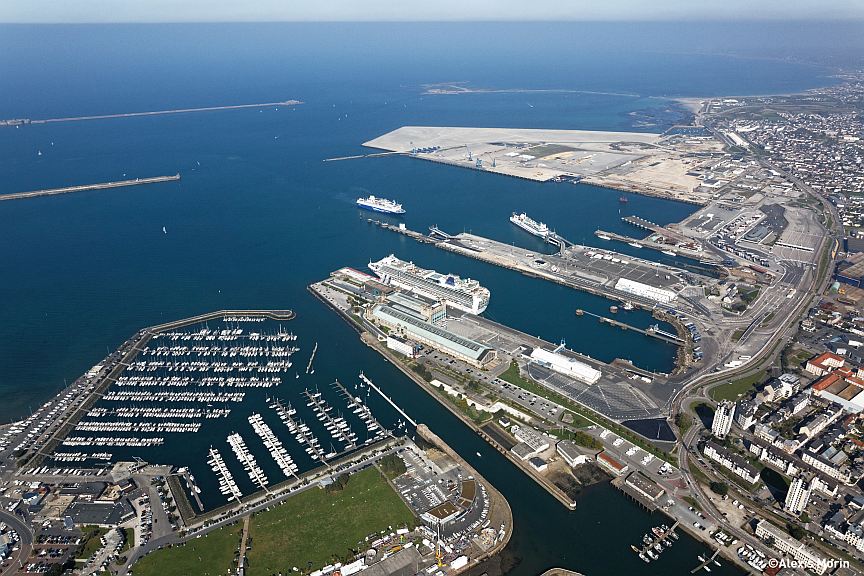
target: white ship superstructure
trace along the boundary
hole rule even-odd
[[[517,226],[531,234],[539,237],[543,239],[547,239],[551,235],[551,231],[546,224],[534,220],[524,213],[513,213],[510,218],[510,221]]]
[[[370,262],[369,268],[376,273],[383,283],[393,285],[431,299],[442,300],[447,305],[472,314],[480,314],[486,309],[490,296],[489,290],[480,285],[478,281],[449,274],[442,274],[432,270],[422,269],[410,262],[403,261],[392,254],[376,262]]]
[[[364,209],[382,213],[397,214],[404,214],[405,212],[401,204],[389,199],[379,198],[372,195],[364,198],[358,198],[356,202],[357,206]]]

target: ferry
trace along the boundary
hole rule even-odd
[[[611,240],[611,237],[607,235],[603,234],[597,234],[597,237],[603,240]]]
[[[671,256],[677,256],[677,253],[673,251],[669,250],[663,250],[662,253]]]
[[[640,248],[644,247],[639,243],[635,242],[629,242],[628,244],[633,247],[636,248]]]
[[[546,224],[536,221],[529,217],[524,212],[518,214],[514,212],[510,218],[511,222],[522,229],[535,236],[546,239],[551,235],[551,232]]]
[[[367,265],[379,278],[382,283],[410,291],[427,298],[444,301],[447,306],[477,315],[486,310],[491,292],[476,280],[461,277],[453,274],[442,274],[433,270],[422,269],[411,262],[402,261],[392,254],[376,262],[371,262]]]
[[[395,214],[404,214],[405,212],[401,204],[389,199],[378,198],[373,195],[371,195],[365,198],[358,198],[356,201],[357,206],[364,209],[382,213]]]

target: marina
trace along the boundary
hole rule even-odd
[[[279,467],[286,477],[295,477],[298,471],[298,467],[283,446],[272,430],[263,420],[259,413],[255,413],[250,416],[248,420]]]
[[[244,440],[241,435],[237,433],[233,433],[226,438],[228,442],[243,468],[248,474],[251,480],[261,489],[266,489],[269,483],[268,479],[261,468],[259,467],[255,458],[248,449]]]
[[[80,407],[61,433],[35,456],[27,472],[35,474],[72,474],[83,476],[104,474],[119,462],[148,462],[180,466],[187,496],[200,511],[212,510],[229,500],[272,488],[275,478],[295,479],[363,447],[371,446],[405,428],[395,417],[385,425],[367,401],[371,388],[361,381],[348,388],[332,377],[316,374],[315,360],[328,350],[317,342],[304,347],[298,334],[285,326],[294,314],[268,311],[234,311],[208,314],[143,330],[127,343],[122,361],[107,359],[67,393],[80,389]],[[225,437],[234,456],[227,459],[211,444],[213,437]],[[309,356],[302,371],[294,368],[294,358],[303,349]],[[29,438],[34,447],[38,444],[35,435]]]

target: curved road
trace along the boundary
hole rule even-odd
[[[0,576],[5,576],[17,573],[19,568],[19,563],[27,560],[31,554],[33,542],[33,533],[28,525],[27,525],[19,518],[13,514],[8,513],[4,510],[0,510],[0,522],[5,522],[8,527],[16,531],[20,538],[19,549],[16,554],[10,555],[11,561],[6,568],[0,571]]]

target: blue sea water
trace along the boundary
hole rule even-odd
[[[368,225],[352,202],[361,193],[395,197],[406,206],[405,224],[420,231],[434,223],[449,231],[468,230],[533,250],[541,246],[506,220],[513,210],[525,210],[572,240],[594,245],[593,229],[622,230],[616,192],[586,186],[539,184],[399,157],[322,163],[323,158],[362,153],[362,142],[405,124],[640,130],[659,128],[633,125],[647,114],[667,122],[681,113],[667,97],[796,91],[830,83],[831,69],[811,62],[836,61],[837,53],[810,38],[798,54],[789,29],[741,25],[391,24],[240,25],[0,26],[0,117],[40,118],[301,99],[301,106],[30,126],[0,129],[0,193],[181,172],[181,182],[0,203],[0,419],[21,418],[141,327],[218,308],[292,308],[310,339],[321,340],[334,377],[349,379],[363,368],[414,415],[456,447],[511,499],[517,527],[511,547],[517,574],[532,574],[557,563],[593,574],[614,574],[620,565],[637,574],[656,573],[631,555],[621,558],[620,521],[626,517],[633,542],[653,520],[603,486],[591,490],[575,512],[567,512],[399,374],[363,346],[351,329],[307,293],[306,286],[342,266],[360,267],[391,252],[424,266],[477,278],[493,292],[487,316],[603,360],[623,357],[652,370],[668,370],[675,350],[665,344],[574,317],[576,307],[603,313],[609,302],[447,253]],[[422,95],[422,84],[458,81],[480,88],[568,89],[582,92]],[[681,220],[692,206],[633,196],[627,210],[661,223]],[[682,573],[699,546],[691,542],[680,544],[662,574]],[[628,319],[645,326],[648,315],[633,313]],[[844,27],[833,38],[851,36]],[[770,43],[770,54],[756,49]]]

